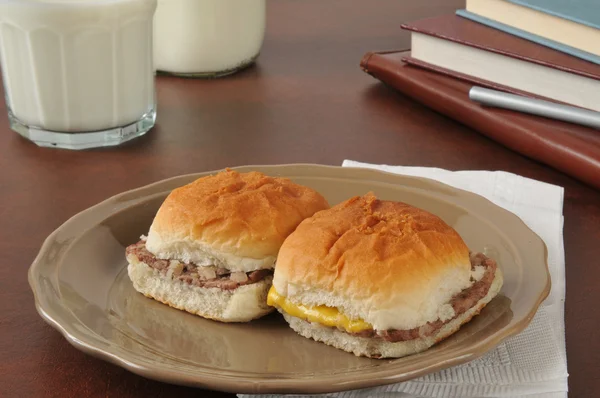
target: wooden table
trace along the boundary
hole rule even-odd
[[[0,111],[0,248],[3,252],[0,273],[0,397],[194,397],[198,396],[225,397],[229,394],[209,393],[147,380],[77,351],[37,315],[25,274],[44,238],[70,216],[114,194],[175,175],[239,165],[307,162],[340,165],[344,158],[377,163],[442,167],[453,170],[466,169],[504,170],[565,187],[565,238],[567,269],[566,331],[571,397],[593,397],[600,389],[600,319],[597,308],[600,301],[600,193],[563,174],[510,151],[483,136],[396,93],[365,74],[357,67],[362,55],[369,50],[399,49],[408,47],[408,35],[398,28],[403,21],[447,13],[465,5],[459,0],[402,1],[398,0],[314,0],[292,1],[274,0],[269,3],[267,40],[256,67],[223,80],[206,81],[158,77],[158,125],[146,136],[118,148],[77,152],[39,148],[9,130],[4,102]]]

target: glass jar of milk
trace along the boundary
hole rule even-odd
[[[152,51],[152,31],[156,0],[0,0],[0,59],[11,128],[38,145],[75,149],[115,145],[146,133],[155,123],[155,93]]]
[[[154,22],[154,55],[155,67],[159,71],[177,75],[195,77],[219,77],[233,73],[253,63],[258,56],[264,39],[266,19],[266,0],[159,0]]]

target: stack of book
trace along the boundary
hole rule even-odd
[[[590,128],[510,111],[483,107],[469,100],[468,91],[473,86],[481,86],[525,96],[543,99],[600,112],[600,0],[467,0],[465,10],[459,10],[456,14],[426,19],[405,24],[401,27],[411,32],[411,52],[367,53],[361,64],[365,71],[434,109],[468,125],[515,150],[559,169],[595,186],[600,188],[600,132]]]

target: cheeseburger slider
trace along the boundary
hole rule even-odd
[[[258,172],[242,173],[228,170],[215,175],[201,178],[170,193],[157,212],[147,236],[126,249],[129,276],[135,289],[147,296],[176,308],[208,318],[228,322],[244,322],[266,315],[271,309],[266,303],[267,292],[271,285],[273,270],[278,252],[284,240],[298,225],[301,221],[319,211],[329,207],[325,199],[314,190],[292,183],[289,179],[269,177]]]
[[[425,211],[403,203],[379,200],[372,193],[362,197],[355,197],[303,221],[286,240],[280,250],[273,282],[268,298],[268,304],[278,308],[292,329],[301,335],[357,355],[378,358],[401,357],[422,351],[452,334],[479,312],[499,291],[502,285],[502,275],[495,262],[482,254],[472,254],[456,231],[437,217]]]

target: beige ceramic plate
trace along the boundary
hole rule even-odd
[[[72,345],[88,353],[124,367],[137,374],[166,382],[233,392],[258,393],[276,392],[318,393],[345,390],[398,382],[472,360],[526,327],[550,288],[546,248],[542,240],[517,217],[479,196],[426,179],[388,174],[372,170],[310,165],[241,167],[240,171],[258,170],[273,176],[284,176],[320,191],[332,204],[372,191],[382,198],[406,202],[425,209],[440,216],[460,233],[472,250],[481,251],[497,260],[504,272],[505,282],[502,292],[477,317],[449,339],[423,353],[396,360],[380,360],[360,358],[296,335],[277,314],[248,324],[224,324],[203,319],[168,307],[136,293],[127,278],[124,248],[146,232],[157,209],[170,190],[209,173],[177,177],[115,196],[73,217],[48,237],[29,272],[29,281],[35,295],[37,308],[42,317],[63,334]]]

